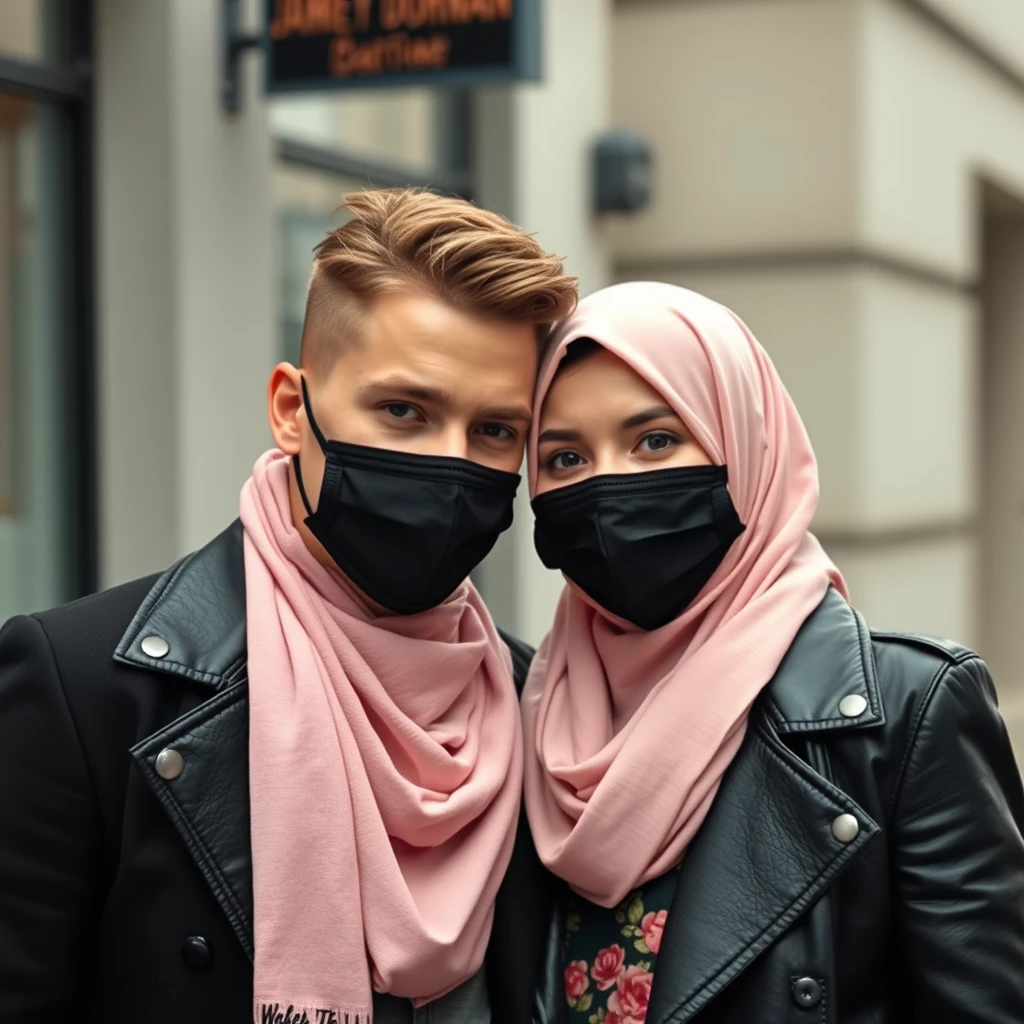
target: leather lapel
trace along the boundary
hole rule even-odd
[[[135,746],[131,752],[141,771],[182,838],[230,922],[249,959],[253,959],[253,906],[250,825],[247,680],[242,679]],[[156,771],[158,754],[167,749],[176,751],[184,759],[184,767],[177,779],[165,780]]]
[[[799,916],[820,897],[844,867],[881,829],[853,800],[820,776],[783,744],[764,712],[755,710],[745,742],[726,775],[706,821],[686,855],[659,953],[648,1018],[650,1024],[683,1024],[752,963]],[[841,814],[854,814],[861,827],[851,843],[840,843],[832,834],[832,822]]]
[[[253,908],[250,827],[247,674],[243,531],[238,520],[203,548],[168,570],[153,587],[115,650],[114,660],[145,670],[159,672],[215,694],[136,746],[130,752],[189,850],[249,956],[253,956]],[[157,756],[166,749],[180,753],[185,765],[179,777],[165,781],[156,771]],[[164,643],[162,656],[146,653],[155,639]]]

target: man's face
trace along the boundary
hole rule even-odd
[[[306,374],[310,401],[318,426],[329,440],[428,455],[456,457],[508,472],[520,471],[530,419],[538,360],[536,336],[533,325],[478,319],[456,311],[436,298],[414,292],[384,294],[373,302],[357,339],[341,342],[341,350],[328,376]],[[300,455],[303,478],[312,505],[317,506],[325,461],[302,406],[299,370],[285,363],[275,369],[269,387],[269,414],[275,442],[288,455]],[[293,518],[305,537],[304,510],[296,493],[293,502]]]
[[[412,292],[381,295],[372,305],[360,339],[347,344],[324,381],[309,380],[311,404],[319,425],[328,438],[351,443],[422,454],[458,457],[512,473],[520,469],[530,417],[538,356],[534,329],[531,325],[477,320],[452,309],[436,298]],[[311,432],[305,429],[304,440],[319,452]]]

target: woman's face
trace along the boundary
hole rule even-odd
[[[680,467],[710,465],[710,459],[660,393],[617,356],[602,347],[557,375],[545,398],[539,423],[537,494],[542,493],[599,475],[628,473]]]

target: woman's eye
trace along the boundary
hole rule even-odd
[[[496,423],[487,423],[480,426],[480,432],[489,438],[503,440],[509,439],[515,436],[513,431],[508,427],[502,424]]]
[[[416,414],[415,408],[409,404],[405,403],[389,403],[383,407],[392,417],[399,419],[407,419],[414,418]]]
[[[666,433],[655,433],[645,436],[640,443],[640,447],[645,450],[653,452],[663,451],[678,443],[678,440],[673,435]]]
[[[582,464],[582,458],[578,453],[571,451],[565,451],[556,453],[549,458],[546,465],[550,469],[567,469],[574,468]]]

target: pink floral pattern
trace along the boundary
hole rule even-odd
[[[599,991],[606,991],[614,987],[625,970],[625,951],[621,945],[614,945],[600,951],[595,958],[591,971],[591,975]]]
[[[653,975],[641,965],[629,967],[618,979],[616,990],[608,999],[606,1024],[644,1024],[648,1009]]]
[[[575,895],[571,897],[566,923],[565,948],[565,991],[575,1024],[645,1024],[651,993],[657,956],[660,951],[678,876],[676,869],[631,894],[617,907],[610,910],[599,907]]]
[[[566,994],[570,1007],[576,1008],[589,987],[588,968],[586,961],[572,961],[565,969],[565,980]]]
[[[667,918],[667,910],[662,909],[656,912],[649,912],[642,918],[640,926],[644,940],[651,952],[656,955],[660,949],[662,935]]]

